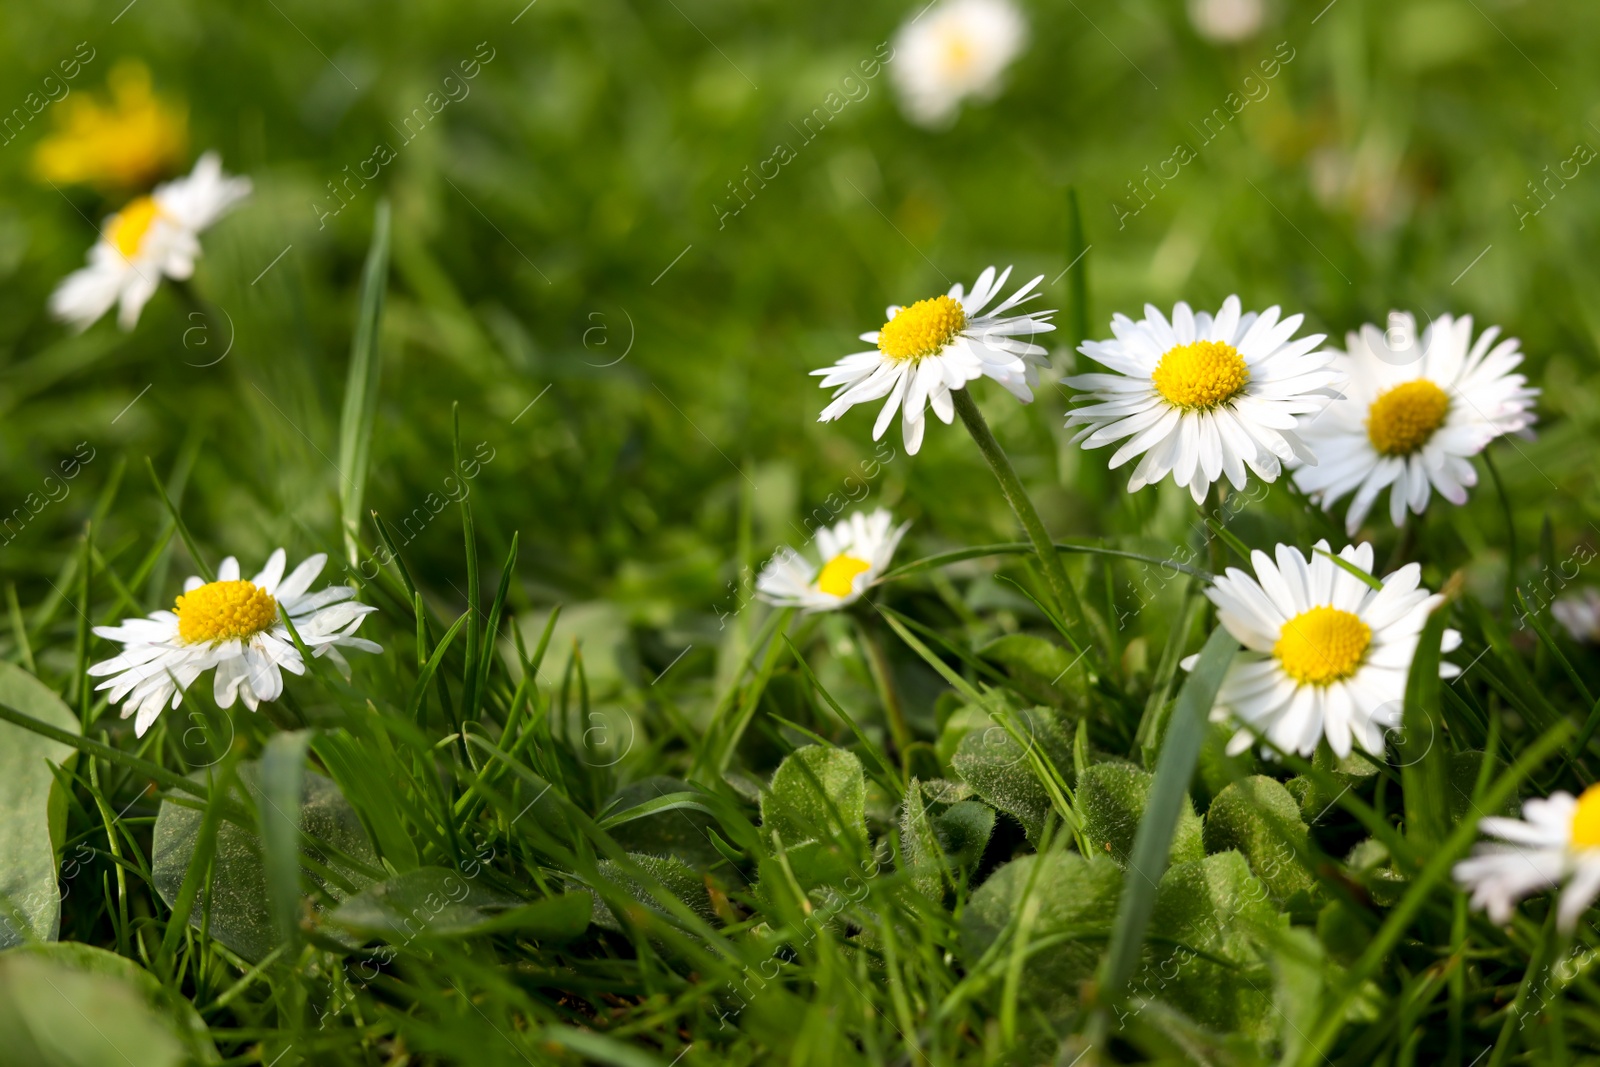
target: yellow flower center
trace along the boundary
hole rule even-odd
[[[1600,847],[1600,783],[1588,787],[1579,797],[1578,804],[1573,816],[1570,835],[1570,848],[1581,849]]]
[[[1204,411],[1225,404],[1242,392],[1251,377],[1248,366],[1235,348],[1226,342],[1200,341],[1176,346],[1164,354],[1152,374],[1152,381],[1159,392],[1173,406],[1186,410]]]
[[[947,295],[923,300],[902,309],[881,328],[877,345],[884,354],[897,361],[918,360],[938,353],[957,336],[966,325],[966,314],[961,304]]]
[[[823,566],[815,581],[820,591],[841,599],[850,596],[853,591],[853,582],[858,575],[870,569],[871,563],[842,552],[830,560]]]
[[[1371,641],[1371,629],[1355,614],[1328,606],[1320,606],[1299,614],[1285,624],[1273,650],[1285,672],[1299,683],[1324,686],[1349,677],[1356,672]]]
[[[1381,455],[1400,456],[1412,454],[1425,445],[1444,421],[1449,411],[1450,401],[1448,395],[1433,382],[1421,378],[1395,386],[1381,393],[1371,405],[1366,425],[1370,442]]]
[[[109,221],[106,237],[126,259],[132,259],[138,252],[145,236],[158,217],[164,213],[152,197],[142,196],[129,203]]]
[[[958,75],[965,73],[972,65],[975,58],[975,51],[965,34],[959,31],[947,31],[942,35],[941,46],[941,56],[947,74]]]
[[[249,580],[212,581],[176,598],[175,610],[179,618],[179,635],[185,643],[218,643],[234,639],[247,638],[270,628],[278,618],[277,604],[274,598]]]

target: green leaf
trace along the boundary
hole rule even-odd
[[[1132,855],[1139,825],[1148,808],[1156,776],[1129,763],[1107,762],[1090,766],[1078,785],[1077,798],[1083,821],[1084,838],[1096,854],[1104,854],[1125,868]],[[1177,826],[1172,835],[1169,856],[1172,862],[1194,861],[1204,856],[1201,821],[1185,794],[1181,799]]]
[[[1017,633],[1004,635],[990,642],[979,650],[980,655],[1002,666],[1010,678],[1014,687],[1031,701],[1058,706],[1066,704],[1070,698],[1069,684],[1074,680],[1066,677],[1074,666],[1082,664],[1085,658],[1048,640],[1034,635]],[[1082,671],[1075,677],[1081,688]]]
[[[1010,714],[1015,726],[1010,731],[992,714],[986,726],[972,729],[962,737],[950,762],[956,773],[990,804],[1016,818],[1031,841],[1038,842],[1053,804],[1052,792],[1038,774],[1032,755],[1048,760],[1069,782],[1073,766],[1071,741],[1055,714],[1040,707]]]
[[[1239,780],[1218,793],[1207,812],[1204,825],[1204,844],[1208,853],[1236,850],[1246,858],[1253,874],[1262,881],[1277,900],[1285,901],[1298,892],[1312,893],[1317,884],[1306,867],[1308,830],[1301,816],[1299,804],[1281,782],[1259,775]]]
[[[127,958],[90,946],[71,942],[29,945],[0,954],[0,1032],[4,1041],[4,1062],[10,1067],[178,1067],[195,1063],[214,1064],[222,1062],[202,1020],[189,1001],[167,991],[154,976]]]
[[[717,914],[711,904],[705,877],[676,858],[629,853],[626,858],[648,878],[660,883],[663,888],[702,918],[712,922]],[[628,896],[634,904],[656,915],[665,916],[670,914],[644,882],[634,876],[614,860],[604,860],[597,865],[600,876],[614,888]],[[586,887],[593,902],[592,923],[614,931],[624,928],[611,907],[594,887]]]
[[[1024,921],[1027,927],[1021,945],[1026,956],[1021,986],[1025,997],[1053,1017],[1065,1016],[1076,1006],[1080,986],[1091,977],[1100,958],[1115,915],[1122,871],[1110,861],[1097,857],[1086,859],[1077,853],[1055,852],[1021,858],[1001,866],[974,892],[960,919],[961,944],[970,973],[983,963],[997,972],[1005,967]]]
[[[294,941],[298,936],[297,913],[301,895],[299,858],[301,825],[301,798],[303,791],[305,757],[311,734],[304,730],[274,735],[267,743],[259,766],[258,823],[264,848],[264,871],[272,914],[280,940]]]
[[[383,304],[387,282],[390,236],[390,207],[386,200],[379,202],[375,212],[373,234],[363,271],[359,310],[352,342],[340,424],[338,458],[340,511],[350,565],[359,564],[358,539],[362,500],[367,478],[376,413],[381,360],[378,350]]]
[[[1188,790],[1211,709],[1237,647],[1237,641],[1220,625],[1207,640],[1189,677],[1181,689],[1167,729],[1148,802],[1135,837],[1130,860],[1133,875],[1125,881],[1113,938],[1101,972],[1102,991],[1108,1003],[1118,1000],[1135,970],[1160,879],[1184,810],[1189,805]]]
[[[370,938],[381,937],[392,943],[407,943],[415,939],[444,939],[482,936],[493,933],[514,932],[541,940],[568,941],[582,934],[591,918],[591,898],[585,893],[569,893],[528,904],[520,899],[492,889],[464,873],[440,867],[423,867],[370,886],[343,902],[327,916],[326,921]]]
[[[53,941],[58,935],[60,893],[57,885],[58,855],[63,840],[66,799],[50,765],[68,766],[76,756],[75,748],[8,722],[0,723],[0,870],[0,949],[36,940]],[[79,734],[79,720],[55,692],[16,665],[0,661],[0,703],[63,731]]]
[[[705,795],[695,787],[675,778],[664,776],[650,776],[634,782],[616,792],[607,803],[608,819],[603,825],[617,843],[629,852],[677,857],[696,870],[725,869],[727,864],[710,839],[709,831],[718,824],[715,817],[703,810],[681,807],[660,810],[610,826],[609,819],[625,815],[634,808],[673,794]]]
[[[1270,1036],[1271,1001],[1262,945],[1269,935],[1288,928],[1288,919],[1276,910],[1265,887],[1252,876],[1242,854],[1227,850],[1199,861],[1175,864],[1163,875],[1151,914],[1151,928],[1160,936],[1148,945],[1144,970],[1128,992],[1137,998],[1162,1000],[1179,1008],[1193,1019],[1218,1033],[1242,1033],[1260,1042]]]
[[[847,750],[814,745],[802,747],[784,759],[761,798],[762,827],[765,832],[778,831],[787,848],[808,841],[848,836],[864,849],[866,842],[864,770],[858,758]]]
[[[209,935],[250,962],[260,961],[282,942],[269,903],[266,868],[261,840],[255,832],[228,820],[218,825],[209,896],[201,897],[205,906],[190,914],[190,925],[200,929],[209,914]],[[314,772],[303,774],[300,823],[303,834],[301,858],[307,877],[337,900],[374,882],[369,873],[379,862],[359,818],[332,781]],[[159,808],[153,835],[153,884],[169,907],[175,904],[201,827],[202,811],[165,800]],[[250,800],[263,807],[260,764],[241,763],[238,776]]]
[[[965,784],[943,780],[919,781],[915,777],[905,795],[901,823],[901,840],[907,866],[919,891],[936,899],[941,895],[941,881],[948,881],[952,886],[975,869],[992,834],[996,818],[994,810],[985,804],[965,798],[971,790]]]

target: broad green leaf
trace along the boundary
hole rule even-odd
[[[716,913],[711,903],[705,877],[674,857],[664,857],[629,853],[627,859],[647,876],[659,883],[672,895],[708,921],[716,921]],[[604,860],[598,866],[599,874],[614,888],[624,893],[639,907],[657,915],[668,915],[667,910],[647,886],[612,860]],[[592,923],[607,929],[620,930],[624,927],[611,907],[594,887],[585,887],[593,901]]]
[[[765,832],[777,831],[787,848],[806,841],[831,839],[846,834],[864,847],[866,842],[864,770],[858,758],[847,750],[814,745],[800,748],[784,759],[761,798],[762,827]]]
[[[1124,868],[1129,863],[1140,822],[1146,812],[1156,776],[1129,763],[1107,762],[1090,766],[1078,784],[1077,800],[1084,822],[1084,839],[1096,853],[1103,853]],[[1181,799],[1177,826],[1172,835],[1169,855],[1172,862],[1198,861],[1204,854],[1202,843],[1202,823],[1185,794]]]
[[[33,941],[53,941],[58,935],[60,896],[58,885],[58,854],[64,834],[65,799],[49,764],[69,766],[77,754],[74,748],[10,723],[0,722],[0,829],[0,949]],[[72,734],[80,733],[78,718],[51,689],[16,665],[0,662],[0,704]]]
[[[1278,913],[1265,886],[1251,875],[1243,855],[1228,850],[1195,862],[1174,864],[1163,876],[1152,911],[1145,967],[1128,991],[1135,998],[1159,1000],[1174,1005],[1201,1024],[1220,1033],[1243,1033],[1261,1041],[1270,1036],[1271,986],[1262,945],[1273,933],[1288,929],[1288,918]]]
[[[327,916],[327,922],[369,937],[381,937],[394,944],[418,939],[466,938],[509,932],[540,940],[568,941],[584,933],[591,916],[591,898],[583,892],[571,893],[530,903],[489,888],[463,872],[437,867],[423,867],[370,886],[342,903]]]
[[[1001,636],[978,650],[981,656],[1002,666],[1006,671],[1014,687],[1031,701],[1056,706],[1065,705],[1075,684],[1081,690],[1087,659],[1053,642],[1034,635],[1017,633]]]
[[[996,817],[993,809],[982,803],[964,798],[970,790],[965,784],[940,780],[921,782],[914,778],[905,795],[901,823],[901,842],[908,868],[919,891],[936,899],[941,893],[941,880],[954,880],[975,868],[992,834]]]
[[[1069,784],[1073,776],[1072,742],[1054,713],[1041,707],[1013,713],[1000,712],[986,720],[986,725],[971,730],[963,736],[950,761],[955,772],[990,804],[1018,820],[1031,841],[1038,841],[1053,803],[1050,791],[1039,777],[1031,753],[1050,762]],[[1013,729],[1008,730],[997,715],[1009,714]]]
[[[154,976],[130,960],[98,948],[70,942],[28,945],[0,954],[0,1038],[4,1043],[0,1061],[11,1067],[183,1067],[190,1064],[216,1064],[221,1062],[203,1021],[190,1003],[166,990]]]
[[[628,852],[675,856],[696,870],[726,869],[728,865],[710,840],[709,831],[717,826],[717,819],[703,811],[680,807],[675,807],[624,822],[609,829],[610,836]],[[665,796],[683,793],[698,793],[698,788],[675,778],[664,776],[650,776],[631,783],[615,793],[606,806],[611,816],[621,815],[638,806]]]
[[[1026,960],[1021,988],[1025,997],[1053,1017],[1064,1017],[1076,1006],[1080,986],[1093,975],[1106,943],[1116,911],[1122,873],[1116,865],[1100,857],[1087,858],[1072,852],[1056,852],[1017,859],[999,868],[973,894],[960,920],[962,948],[970,971],[994,948],[998,953],[990,959],[998,969],[1004,967],[1019,925],[1026,920]],[[1012,931],[1007,944],[998,944],[1008,926]]]
[[[209,934],[252,963],[269,954],[281,941],[269,905],[266,870],[261,842],[255,833],[229,820],[218,825],[209,896],[191,913],[190,924],[199,929],[209,913]],[[303,834],[303,872],[337,900],[372,883],[364,869],[378,868],[378,860],[357,815],[330,779],[309,771],[303,776],[300,821]],[[156,889],[169,906],[177,899],[202,820],[202,811],[169,802],[161,803],[153,835],[153,876]],[[259,763],[240,764],[239,777],[251,801],[262,805]]]
[[[1297,892],[1311,893],[1317,886],[1306,865],[1307,828],[1301,817],[1299,804],[1283,785],[1272,778],[1258,775],[1239,780],[1220,792],[1208,809],[1204,824],[1204,844],[1208,853],[1236,850],[1246,858],[1253,874],[1262,881],[1277,900],[1286,901]]]

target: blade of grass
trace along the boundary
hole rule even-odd
[[[381,361],[378,350],[389,257],[391,211],[387,200],[380,200],[375,211],[373,234],[364,266],[356,326],[353,336],[339,431],[340,512],[348,561],[353,568],[359,564],[357,537],[376,417]]]
[[[1183,684],[1160,751],[1146,808],[1138,826],[1109,947],[1099,973],[1101,1003],[1108,1006],[1119,1001],[1136,968],[1161,877],[1166,868],[1170,846],[1193,775],[1211,709],[1238,646],[1237,640],[1220,625],[1209,637],[1188,680]]]

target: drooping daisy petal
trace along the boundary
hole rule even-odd
[[[1387,487],[1391,522],[1402,525],[1407,511],[1422,514],[1435,490],[1452,504],[1463,504],[1477,479],[1470,460],[1496,438],[1510,433],[1527,434],[1536,420],[1532,404],[1539,391],[1527,386],[1525,376],[1513,372],[1523,359],[1515,338],[1494,343],[1500,331],[1493,326],[1472,342],[1472,317],[1440,316],[1418,336],[1412,315],[1394,313],[1387,333],[1370,324],[1347,336],[1347,352],[1335,353],[1336,365],[1349,374],[1341,396],[1301,431],[1306,443],[1317,455],[1319,463],[1294,470],[1295,483],[1325,508],[1354,492],[1346,517],[1347,531],[1353,535]]]
[[[1324,737],[1342,759],[1356,746],[1381,756],[1383,732],[1398,727],[1407,678],[1421,632],[1430,614],[1444,599],[1418,587],[1420,569],[1415,563],[1385,577],[1375,591],[1318,553],[1308,559],[1295,548],[1279,544],[1274,559],[1259,551],[1252,554],[1254,576],[1232,567],[1206,593],[1217,607],[1219,621],[1242,645],[1218,692],[1213,720],[1242,722],[1228,748],[1235,753],[1249,748],[1257,730],[1282,749],[1310,756]],[[1338,557],[1371,574],[1372,546],[1345,546]],[[1448,629],[1442,647],[1447,652],[1459,646],[1459,634]],[[1454,665],[1443,664],[1441,677],[1454,676]],[[1191,656],[1182,665],[1190,670],[1198,657]],[[1316,549],[1331,551],[1324,540]]]
[[[284,550],[278,548],[253,580],[241,580],[239,562],[231,556],[219,566],[216,581],[188,578],[173,611],[158,611],[143,619],[127,619],[119,626],[95,627],[95,635],[124,645],[121,654],[88,667],[90,676],[110,676],[96,688],[108,690],[111,704],[122,703],[122,718],[135,717],[136,735],[143,736],[166,706],[178,708],[188,687],[208,670],[215,670],[213,697],[220,708],[242,701],[250,710],[282,696],[282,670],[302,676],[306,669],[283,618],[291,620],[305,645],[317,655],[335,654],[338,646],[381,653],[377,643],[353,636],[356,628],[376,608],[353,602],[354,590],[338,585],[306,596],[306,589],[325,564],[326,556],[318,553],[297,567],[287,580],[279,582],[287,561]]]
[[[1243,488],[1246,466],[1267,481],[1275,480],[1284,462],[1311,457],[1296,432],[1330,401],[1342,375],[1329,367],[1333,355],[1317,351],[1322,334],[1293,339],[1304,317],[1296,314],[1280,321],[1276,306],[1261,314],[1243,312],[1237,296],[1229,296],[1215,316],[1179,302],[1169,323],[1160,310],[1147,304],[1144,318],[1137,322],[1118,314],[1112,321],[1113,340],[1085,342],[1078,350],[1115,373],[1088,373],[1067,378],[1066,384],[1083,392],[1066,425],[1080,430],[1075,440],[1088,450],[1121,440],[1109,463],[1113,469],[1141,456],[1128,485],[1131,492],[1169,477],[1189,489],[1195,502],[1202,502],[1211,485],[1225,475],[1235,487]]]
[[[1039,310],[1010,315],[1005,313],[1040,296],[1032,291],[1043,276],[1036,277],[989,312],[983,309],[1006,283],[1011,267],[997,276],[992,266],[985,270],[969,294],[958,283],[945,295],[922,300],[907,307],[890,306],[883,329],[862,336],[875,342],[878,350],[849,354],[831,366],[814,371],[822,387],[835,389],[832,400],[822,411],[818,421],[834,421],[855,405],[887,398],[874,425],[873,438],[881,438],[898,410],[901,415],[903,436],[908,453],[915,454],[920,448],[927,410],[949,425],[955,412],[951,392],[982,376],[997,381],[1022,402],[1030,402],[1042,367],[1048,367],[1045,348],[1022,340],[1055,330],[1049,319],[1054,310]]]
[[[813,564],[786,545],[779,549],[757,577],[756,592],[764,600],[777,606],[801,608],[805,613],[837,609],[854,602],[886,571],[895,551],[910,522],[894,527],[892,514],[881,507],[869,514],[858,512],[832,526],[818,529],[814,538],[820,560]]]

